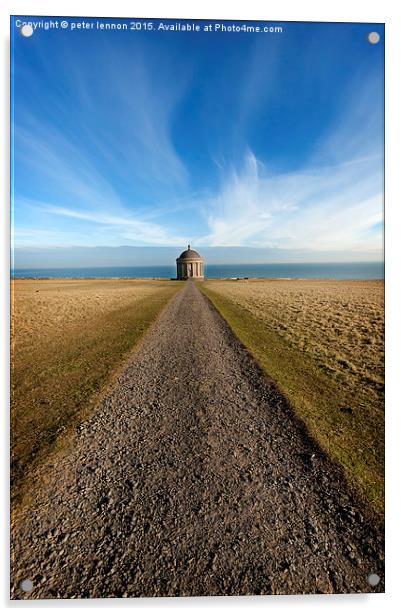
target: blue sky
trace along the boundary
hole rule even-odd
[[[383,25],[283,23],[282,34],[140,31],[36,30],[30,39],[15,33],[13,45],[13,229],[16,263],[26,268],[36,255],[63,254],[66,266],[75,247],[118,247],[123,246],[152,248],[140,252],[164,263],[166,251],[157,248],[182,249],[188,243],[227,262],[262,261],[375,260],[382,257],[383,168]],[[374,46],[366,40],[371,30],[381,33],[382,41]]]

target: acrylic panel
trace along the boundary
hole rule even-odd
[[[384,24],[71,17],[12,16],[11,21],[11,208],[12,220],[11,323],[11,598],[22,599],[252,595],[384,592],[384,293],[383,224]]]

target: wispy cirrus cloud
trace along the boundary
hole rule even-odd
[[[274,158],[260,161],[249,147],[245,153],[241,167],[218,164],[221,180],[220,188],[203,208],[209,231],[196,240],[202,245],[227,246],[231,245],[304,250],[341,250],[350,252],[382,250],[383,190],[383,145],[381,93],[375,90],[376,80],[357,77],[352,86],[339,95],[339,112],[330,128],[325,127],[307,159],[291,171],[281,171],[274,167]]]
[[[377,226],[383,219],[383,199],[380,160],[374,156],[352,160],[341,164],[322,167],[308,167],[292,173],[272,174],[252,153],[248,152],[242,170],[229,172],[218,194],[214,196],[205,212],[209,229],[207,234],[197,239],[198,244],[216,246],[220,245],[257,246],[275,247],[286,249],[330,249],[357,250],[381,247],[381,233]]]
[[[144,116],[152,112],[144,100],[137,110],[136,122],[140,125],[128,149],[116,135],[107,142],[107,132],[83,130],[86,140],[79,139],[51,123],[51,118],[41,119],[26,110],[14,130],[16,165],[16,178],[12,204],[18,220],[13,223],[15,245],[68,245],[76,241],[83,245],[134,243],[141,245],[164,245],[185,244],[188,240],[167,224],[150,221],[183,207],[188,208],[188,199],[176,197],[176,192],[185,180],[185,170],[166,138],[167,127],[159,119],[157,125],[159,135],[150,136]],[[71,228],[67,220],[92,222],[92,230]],[[129,141],[129,133],[134,130],[132,125],[125,130],[124,139]],[[25,219],[35,220],[30,230]],[[149,207],[147,200],[158,203],[156,207]],[[122,175],[128,188],[123,191]],[[167,183],[176,190],[166,190]],[[138,146],[138,140],[143,143],[143,148]]]
[[[17,74],[31,98],[18,108],[16,127],[27,132],[33,146],[52,148],[67,166],[79,150],[79,156],[75,163],[76,170],[83,162],[92,164],[100,174],[115,177],[116,183],[127,182],[139,189],[164,190],[185,185],[188,176],[185,164],[176,152],[172,137],[172,127],[177,107],[185,93],[191,70],[182,59],[178,67],[167,57],[154,56],[151,45],[133,47],[130,53],[121,45],[103,39],[100,45],[86,46],[84,51],[59,40],[57,53],[50,63],[43,48],[36,46],[37,71],[33,72],[23,65]],[[40,88],[41,79],[56,87]],[[57,80],[56,72],[63,76],[61,85]],[[17,142],[16,152],[22,151]]]
[[[112,232],[114,238],[118,238],[119,242],[124,241],[136,242],[142,244],[155,245],[174,246],[184,244],[188,238],[174,234],[172,230],[157,224],[128,215],[124,217],[111,214],[88,212],[84,210],[73,210],[65,208],[50,206],[44,206],[42,209],[52,215],[87,221],[103,227]]]
[[[15,244],[64,245],[78,241],[83,245],[93,245],[95,241],[114,244],[127,243],[171,245],[175,241],[187,241],[165,223],[150,219],[161,218],[170,210],[179,210],[187,180],[186,167],[176,152],[172,139],[173,114],[185,88],[186,75],[185,68],[175,72],[175,88],[170,88],[171,69],[166,62],[165,70],[155,79],[155,58],[141,50],[132,56],[106,42],[95,49],[86,49],[91,61],[83,62],[78,50],[71,48],[53,59],[51,64],[39,45],[36,49],[37,72],[32,72],[23,64],[18,71],[18,82],[24,82],[29,98],[17,99],[13,133],[14,147],[13,224]],[[52,81],[55,87],[45,89],[37,86],[36,78]],[[63,83],[59,85],[54,73],[58,68],[63,76]],[[92,229],[78,226],[79,221],[92,223]],[[158,58],[158,70],[162,69],[163,59]]]
[[[29,246],[36,243],[39,236],[48,240],[41,245],[70,245],[76,243],[82,246],[111,245],[117,246],[122,244],[151,245],[174,246],[186,244],[187,237],[175,234],[173,230],[166,227],[134,216],[128,212],[120,214],[86,210],[82,209],[76,210],[47,203],[25,200],[23,204],[25,208],[29,208],[44,215],[46,219],[72,220],[88,223],[88,230],[82,230],[72,238],[71,231],[44,229],[32,231],[31,229],[22,227],[15,230],[14,234],[16,242],[20,245]]]

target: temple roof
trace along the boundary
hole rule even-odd
[[[184,251],[180,254],[179,259],[202,259],[202,258],[199,254],[199,253],[192,249],[191,249],[190,245],[188,245],[188,249]]]

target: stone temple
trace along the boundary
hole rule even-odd
[[[177,268],[177,279],[184,280],[192,278],[199,279],[204,279],[204,258],[202,257],[188,245],[188,249],[182,252],[176,260]]]

